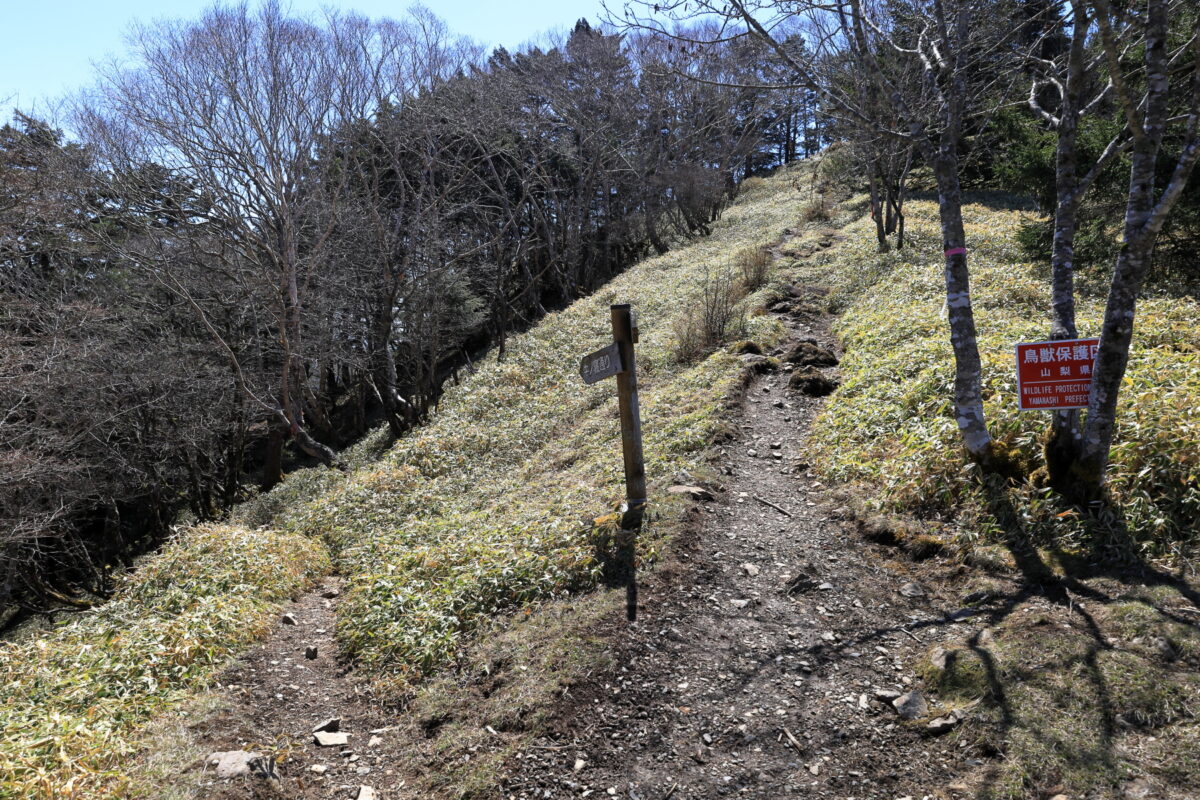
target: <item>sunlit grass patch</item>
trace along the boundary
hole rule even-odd
[[[741,256],[773,241],[798,218],[793,188],[785,175],[756,187],[715,226],[713,235],[637,265],[593,295],[549,316],[531,331],[508,339],[503,360],[491,354],[463,384],[449,388],[431,422],[402,439],[378,462],[366,465],[306,505],[290,510],[281,520],[288,529],[325,539],[348,582],[337,628],[340,645],[389,691],[403,692],[435,668],[453,660],[473,631],[491,616],[539,600],[565,597],[597,586],[605,571],[606,547],[591,521],[614,510],[624,493],[615,383],[584,386],[577,373],[579,358],[611,341],[610,303],[630,302],[638,313],[640,341],[637,352],[650,509],[640,557],[649,559],[679,520],[664,491],[681,470],[696,470],[714,439],[723,432],[728,400],[740,391],[744,368],[736,356],[721,349],[688,366],[675,363],[677,319],[700,290],[703,275],[717,269],[738,273]],[[782,339],[785,331],[769,317],[749,317],[745,334],[766,347]],[[756,308],[769,288],[743,299],[744,309]]]
[[[1114,553],[1113,542],[1128,538],[1148,557],[1195,548],[1200,510],[1200,307],[1194,300],[1154,297],[1139,302],[1131,360],[1122,393],[1109,477],[1112,509],[1089,520],[1046,488],[1042,453],[1050,415],[1017,410],[1014,343],[1046,339],[1049,328],[1049,274],[1048,265],[1026,262],[1015,240],[1021,214],[974,204],[964,209],[988,421],[997,446],[1023,475],[1014,482],[982,478],[963,456],[952,414],[953,357],[943,307],[943,269],[936,205],[916,201],[907,207],[911,249],[881,255],[875,251],[869,219],[854,222],[824,275],[834,288],[829,302],[844,315],[836,327],[845,345],[842,386],[813,426],[814,466],[830,482],[856,485],[866,513],[863,531],[874,538],[915,541],[922,531],[957,545],[968,564],[1000,576],[1015,572],[1019,563],[1007,545],[1027,539],[1058,576]],[[955,736],[990,758],[967,774],[975,797],[1004,800],[1055,796],[1121,798],[1132,780],[1145,780],[1192,797],[1200,787],[1194,756],[1200,703],[1199,631],[1187,608],[1195,603],[1185,583],[1133,588],[1114,580],[1076,578],[1071,599],[1059,606],[1034,595],[1004,612],[985,640],[947,642],[945,667],[916,664],[928,690],[948,707],[979,701]],[[1078,306],[1081,336],[1098,334],[1104,299],[1084,292]],[[1013,577],[1038,584],[1038,575]]]
[[[1011,460],[1028,468],[1030,480],[1004,491],[1027,537],[1067,549],[1104,546],[1105,530],[1126,532],[1150,554],[1162,554],[1185,542],[1195,542],[1200,497],[1200,303],[1184,298],[1150,298],[1140,302],[1130,363],[1122,393],[1108,482],[1117,516],[1086,525],[1044,487],[1041,452],[1050,414],[1017,411],[1014,343],[1046,339],[1049,328],[1049,286],[1047,265],[1023,261],[1015,238],[1022,214],[969,204],[964,210],[975,308],[984,373],[985,409],[993,436]],[[832,305],[845,313],[837,329],[845,344],[844,385],[815,428],[816,463],[828,478],[878,487],[876,510],[919,514],[936,526],[951,520],[954,533],[963,541],[1000,536],[1008,521],[996,519],[977,472],[965,465],[951,411],[953,367],[948,325],[942,314],[944,291],[936,204],[916,201],[908,205],[909,248],[881,255],[875,251],[868,219],[848,227],[849,240],[834,253]],[[1081,336],[1098,335],[1104,299],[1084,294],[1077,305]]]
[[[329,565],[322,543],[300,536],[228,525],[206,525],[189,529],[127,576],[110,602],[19,642],[0,644],[0,798],[90,798],[120,796],[125,778],[122,761],[133,752],[133,732],[155,713],[167,709],[205,682],[235,653],[266,631],[276,604],[303,589]]]

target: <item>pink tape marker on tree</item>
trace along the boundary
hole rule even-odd
[[[954,255],[961,254],[965,256],[967,252],[966,247],[956,247],[944,251],[944,255],[948,258]]]

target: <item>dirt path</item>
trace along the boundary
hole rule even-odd
[[[393,786],[399,781],[390,766],[401,743],[392,735],[396,718],[372,701],[365,686],[338,662],[334,631],[336,607],[341,587],[339,579],[330,577],[315,590],[286,605],[274,634],[239,660],[236,665],[222,675],[220,687],[227,700],[223,708],[192,731],[199,747],[214,752],[248,748],[272,755],[287,766],[271,765],[272,779],[263,780],[261,766],[247,780],[224,781],[206,768],[207,781],[202,781],[201,796],[215,798],[356,798],[361,786]],[[313,728],[334,717],[338,720],[331,730],[349,735],[345,745],[321,746],[314,741]]]
[[[914,579],[905,563],[886,563],[887,553],[870,549],[831,503],[827,488],[808,474],[804,460],[804,438],[822,401],[787,390],[786,372],[759,375],[749,386],[740,423],[741,437],[725,446],[720,465],[727,476],[723,501],[698,507],[706,518],[696,539],[680,557],[688,567],[645,593],[647,608],[618,644],[620,671],[577,701],[559,736],[525,752],[504,790],[506,796],[521,798],[613,796],[644,800],[664,798],[757,797],[920,798],[944,786],[949,776],[978,763],[967,743],[926,734],[924,724],[905,725],[877,690],[909,691],[918,680],[905,669],[950,630],[930,631],[929,626],[959,628],[944,613],[928,608],[928,596],[909,597],[899,591]],[[830,349],[829,318],[784,316],[795,341],[810,337]]]
[[[908,671],[943,636],[966,637],[970,631],[930,605],[930,595],[911,596],[916,567],[864,542],[822,484],[807,473],[804,438],[823,401],[788,389],[789,371],[758,374],[747,387],[737,437],[722,448],[719,463],[725,482],[717,502],[696,504],[695,535],[680,547],[673,564],[648,576],[639,623],[608,630],[618,671],[573,689],[558,711],[552,733],[510,758],[497,796],[509,798],[626,797],[636,800],[724,797],[922,798],[979,762],[969,743],[926,734],[923,723],[903,724],[882,692],[902,693],[916,687],[917,677]],[[223,676],[224,709],[191,730],[200,748],[211,752],[249,747],[276,755],[278,779],[219,780],[206,768],[197,796],[207,798],[405,798],[416,796],[406,784],[404,749],[416,747],[412,721],[381,710],[334,658],[333,628],[339,585],[331,578],[325,585],[288,606],[276,632]],[[829,316],[812,314],[819,290],[796,287],[795,311],[779,309],[793,339],[776,356],[803,340],[833,351]],[[349,743],[323,747],[313,741],[313,725],[335,716]]]

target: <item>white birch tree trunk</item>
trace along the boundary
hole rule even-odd
[[[1181,195],[1200,154],[1200,17],[1195,22],[1191,43],[1193,64],[1187,91],[1189,112],[1184,143],[1167,186],[1159,194],[1155,185],[1155,173],[1168,120],[1170,83],[1167,43],[1168,25],[1168,3],[1164,0],[1147,0],[1144,28],[1145,92],[1138,98],[1120,78],[1120,65],[1111,25],[1111,13],[1106,0],[1097,0],[1098,21],[1110,67],[1114,71],[1117,99],[1125,111],[1132,134],[1132,157],[1122,246],[1112,276],[1079,455],[1072,469],[1078,499],[1091,500],[1101,496],[1116,426],[1116,413],[1120,389],[1128,364],[1138,296],[1151,263],[1156,240],[1167,216]]]

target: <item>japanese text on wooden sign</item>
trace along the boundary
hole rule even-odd
[[[622,366],[618,342],[615,342],[584,357],[580,364],[580,374],[585,383],[590,385],[622,371]]]
[[[1095,359],[1098,349],[1099,339],[1084,339],[1021,343],[1016,344],[1017,379],[1020,410],[1056,410],[1082,408],[1088,405]]]
[[[592,384],[616,374],[626,489],[626,498],[621,507],[620,531],[618,535],[618,561],[625,573],[627,619],[636,622],[638,599],[636,576],[636,538],[642,524],[647,501],[646,481],[637,384],[635,344],[639,338],[636,315],[629,304],[615,304],[609,307],[614,341],[609,345],[583,357],[580,363],[580,374],[585,384]]]

